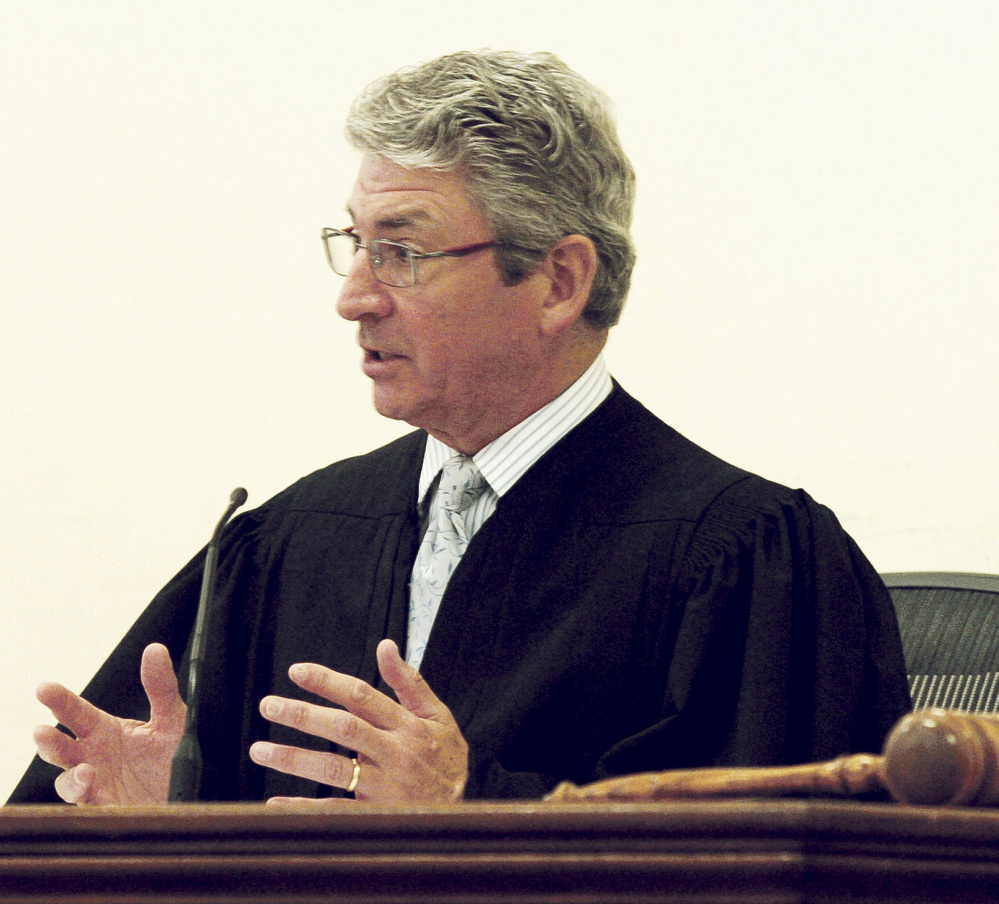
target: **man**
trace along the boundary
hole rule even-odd
[[[363,158],[348,206],[351,227],[323,230],[330,263],[345,279],[337,311],[355,323],[377,410],[419,428],[387,447],[312,474],[231,525],[222,544],[212,645],[202,678],[203,799],[305,799],[318,808],[342,805],[344,793],[368,801],[450,801],[463,797],[538,797],[565,778],[578,783],[615,774],[699,765],[801,762],[879,748],[888,729],[909,706],[892,603],[876,574],[830,513],[806,496],[734,468],[680,437],[611,382],[600,354],[627,294],[634,257],[629,232],[635,181],[604,97],[551,54],[461,53],[378,80],[354,103],[346,133]],[[35,734],[40,757],[11,799],[113,804],[162,801],[185,713],[171,661],[183,661],[197,604],[203,558],[198,556],[158,595],[80,698],[56,684],[40,687],[39,697],[76,737],[43,726]]]

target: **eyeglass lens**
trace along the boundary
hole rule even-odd
[[[372,240],[367,246],[371,266],[376,279],[390,286],[405,287],[413,285],[415,278],[415,268],[411,250],[402,245],[384,240]],[[353,260],[358,248],[356,237],[348,233],[334,233],[326,236],[326,242],[333,271],[342,276],[349,275]]]

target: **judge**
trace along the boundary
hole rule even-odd
[[[357,801],[444,802],[465,798],[539,797],[565,778],[580,783],[617,774],[678,767],[796,763],[879,749],[888,729],[909,707],[899,638],[890,599],[876,573],[830,511],[807,496],[721,461],[662,423],[610,378],[601,352],[626,298],[635,253],[629,235],[635,181],[604,96],[551,54],[456,53],[374,82],[353,104],[346,135],[362,157],[343,225],[322,232],[330,265],[344,279],[337,311],[354,324],[377,411],[417,429],[383,448],[314,473],[232,523],[221,541],[215,606],[201,678],[202,800],[302,800],[319,809]],[[72,735],[46,725],[35,732],[39,755],[11,800],[109,804],[163,802],[185,712],[173,666],[184,672],[204,561],[201,553],[155,598],[80,697],[57,684],[42,685],[37,694]]]

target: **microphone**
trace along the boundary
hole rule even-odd
[[[168,800],[172,802],[193,801],[197,799],[200,786],[203,761],[197,734],[200,705],[198,683],[205,646],[205,629],[213,599],[219,542],[223,529],[236,510],[247,501],[248,494],[244,488],[240,487],[233,490],[230,496],[230,503],[217,525],[208,544],[188,669],[186,700],[188,707],[184,733],[172,761]]]

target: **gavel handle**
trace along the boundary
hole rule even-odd
[[[967,805],[986,806],[999,804],[999,717],[938,709],[923,709],[907,715],[896,724],[886,740],[883,757],[858,753],[826,762],[776,767],[708,768],[643,773],[600,781],[581,786],[564,781],[545,798],[551,801],[588,800],[653,800],[806,794],[858,795],[886,789],[897,802],[916,805],[955,806]]]
[[[798,793],[815,794],[857,795],[883,789],[881,778],[882,757],[857,753],[826,762],[774,767],[703,768],[644,773],[608,779],[580,786],[564,781],[544,799],[551,801],[590,800],[653,800],[750,796],[779,796]]]

